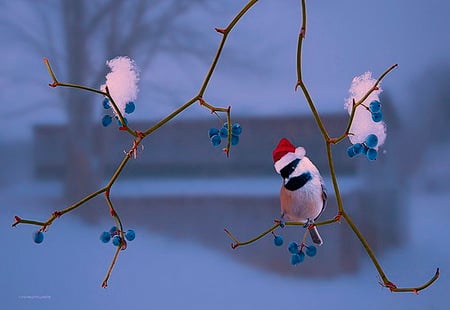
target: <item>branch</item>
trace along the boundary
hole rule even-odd
[[[297,53],[297,80],[296,89],[300,86],[312,113],[326,143],[326,147],[328,163],[338,207],[338,213],[334,219],[315,224],[317,226],[331,224],[339,221],[343,217],[363,246],[375,267],[382,281],[381,285],[388,288],[393,292],[412,292],[417,293],[433,284],[439,278],[439,267],[436,271],[435,275],[423,285],[415,287],[397,287],[394,283],[389,280],[368,243],[350,217],[344,209],[336,175],[332,153],[331,145],[341,141],[347,136],[353,120],[356,108],[362,104],[373,91],[377,90],[381,80],[397,66],[397,64],[392,65],[383,73],[365,95],[356,102],[353,99],[353,105],[349,121],[345,133],[339,138],[330,138],[319,114],[303,80],[302,73],[302,46],[306,33],[306,0],[301,0],[302,8],[302,24],[298,40]],[[243,242],[239,241],[231,232],[225,229],[228,236],[233,240],[232,247],[234,249],[240,246],[251,244],[272,232],[282,224],[279,222],[274,225],[255,237]],[[304,223],[289,222],[284,225],[300,225]]]
[[[69,212],[74,210],[100,194],[104,192],[106,202],[109,208],[110,213],[119,228],[119,232],[121,239],[121,243],[117,248],[102,284],[102,287],[107,287],[109,278],[118,258],[119,252],[127,247],[126,243],[122,223],[119,216],[116,211],[110,198],[110,191],[131,157],[136,157],[137,148],[145,137],[149,135],[171,120],[194,103],[198,101],[213,113],[222,112],[227,113],[228,127],[228,132],[231,132],[231,122],[230,113],[231,107],[225,108],[216,107],[206,102],[203,98],[206,88],[215,69],[225,43],[227,35],[239,20],[245,13],[258,0],[253,0],[248,3],[233,19],[227,27],[223,37],[217,49],[216,54],[210,67],[200,88],[199,94],[195,96],[182,105],[177,109],[154,125],[143,132],[132,130],[124,121],[123,117],[109,91],[108,87],[103,91],[86,86],[77,84],[60,82],[57,78],[47,58],[43,59],[52,81],[48,86],[55,87],[65,87],[78,89],[101,95],[108,98],[112,106],[116,112],[122,124],[121,130],[125,130],[134,137],[132,146],[123,159],[111,177],[106,186],[92,193],[65,209],[53,212],[49,218],[45,222],[25,219],[15,215],[13,227],[19,224],[25,224],[41,226],[40,231],[44,231],[52,224],[54,220]],[[231,134],[229,134],[228,143],[225,152],[229,155],[231,139]]]

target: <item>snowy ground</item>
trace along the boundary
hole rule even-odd
[[[433,275],[436,267],[441,267],[441,277],[430,289],[423,291],[417,296],[413,294],[394,294],[379,286],[377,274],[369,261],[365,261],[357,274],[321,279],[284,277],[239,264],[230,256],[224,257],[221,253],[198,245],[153,234],[136,227],[137,237],[120,257],[107,289],[102,289],[100,285],[113,252],[112,244],[102,245],[98,238],[99,234],[109,223],[99,226],[88,226],[76,217],[68,216],[55,223],[47,234],[43,244],[37,245],[32,242],[31,235],[34,228],[28,226],[10,227],[14,215],[19,214],[41,219],[47,217],[45,198],[58,193],[41,184],[30,182],[10,185],[1,184],[0,193],[2,204],[0,219],[0,232],[3,237],[2,254],[0,260],[0,298],[3,309],[93,309],[116,308],[141,309],[151,307],[155,309],[259,309],[303,307],[312,307],[316,309],[445,309],[450,301],[449,290],[450,248],[447,240],[450,230],[446,219],[450,218],[449,192],[428,194],[419,192],[410,196],[409,229],[409,242],[381,257],[381,262],[392,281],[401,286],[419,285]]]

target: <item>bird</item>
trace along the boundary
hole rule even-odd
[[[272,153],[275,171],[282,176],[282,183],[280,193],[281,221],[286,221],[304,222],[310,233],[313,243],[322,245],[323,241],[314,223],[320,216],[326,207],[327,193],[323,178],[317,168],[306,155],[306,149],[300,146],[296,147],[286,138],[282,138]]]

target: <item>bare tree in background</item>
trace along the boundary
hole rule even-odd
[[[129,1],[123,0],[31,1],[16,1],[14,5],[24,5],[37,16],[42,31],[38,31],[27,25],[26,21],[11,18],[8,23],[13,24],[21,39],[32,44],[35,50],[43,57],[50,57],[58,76],[64,77],[64,81],[97,86],[103,84],[106,71],[105,61],[120,55],[126,55],[136,60],[141,70],[145,70],[160,52],[181,53],[200,56],[205,47],[196,42],[195,23],[179,23],[180,19],[194,9],[206,8],[206,0],[143,0]],[[98,159],[96,154],[93,127],[94,106],[92,100],[101,100],[85,92],[65,89],[60,91],[63,96],[68,122],[65,142],[67,150],[66,166],[65,198],[72,202],[89,193],[97,186],[103,176],[99,174],[95,164]]]

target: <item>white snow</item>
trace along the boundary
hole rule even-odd
[[[107,86],[110,94],[123,116],[125,109],[127,102],[136,100],[138,91],[139,89],[137,84],[139,80],[139,75],[138,68],[134,61],[125,56],[119,56],[106,62],[111,70],[106,76],[106,82],[100,87],[102,91],[106,91]]]
[[[372,121],[372,113],[364,107],[369,107],[370,103],[375,100],[380,101],[379,96],[382,90],[380,85],[377,90],[373,91],[364,101],[362,106],[357,107],[355,113],[353,121],[350,130],[351,135],[349,137],[352,144],[365,142],[368,135],[375,134],[378,139],[378,143],[375,149],[384,144],[386,137],[386,127],[384,121],[376,122]],[[352,81],[349,91],[349,96],[345,101],[345,107],[348,111],[349,115],[351,114],[353,107],[353,101],[357,102],[376,84],[376,79],[372,77],[372,72],[365,72],[364,74],[355,77]]]

